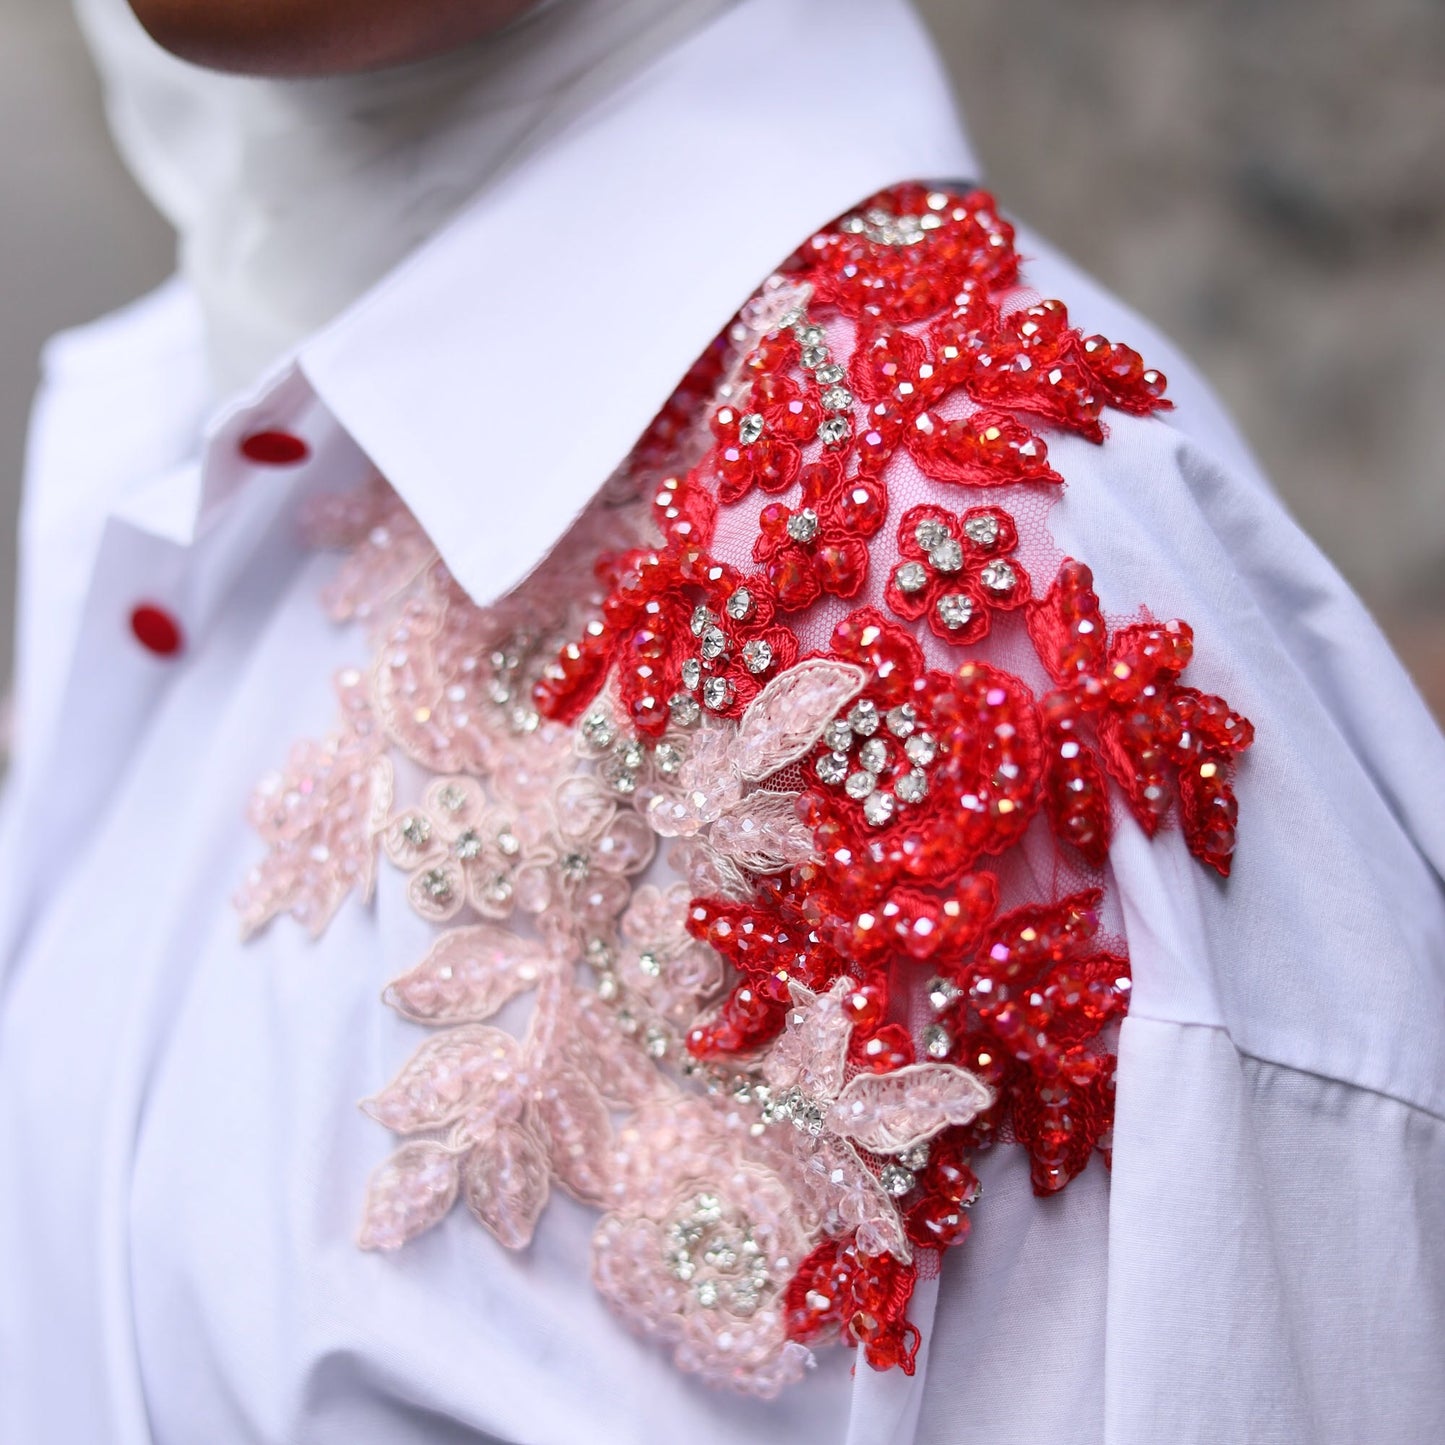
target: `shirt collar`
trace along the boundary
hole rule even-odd
[[[526,165],[504,176],[356,305],[300,348],[298,366],[329,410],[403,497],[472,599],[485,604],[511,589],[529,573],[622,460],[703,348],[765,276],[814,230],[877,189],[907,178],[963,179],[977,173],[936,55],[906,0],[745,0],[590,112]]]

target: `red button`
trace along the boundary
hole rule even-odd
[[[309,455],[309,447],[305,441],[293,434],[282,430],[270,429],[253,433],[245,437],[240,444],[241,453],[251,461],[268,465],[294,465],[305,461]]]
[[[130,620],[131,629],[138,642],[149,651],[159,656],[171,656],[179,652],[183,644],[183,634],[177,621],[167,612],[153,604],[141,604],[133,610]]]

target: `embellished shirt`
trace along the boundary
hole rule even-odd
[[[589,392],[523,369],[499,475],[485,447],[440,447],[411,365],[382,402],[348,344],[432,296],[463,298],[450,239],[214,429],[190,524],[174,520],[186,303],[171,292],[117,328],[125,366],[102,331],[58,352],[38,460],[31,626],[66,613],[56,486],[86,435],[85,367],[174,425],[107,438],[132,480],[111,490],[58,700],[21,705],[27,735],[7,813],[6,995],[0,1027],[0,1199],[0,1412],[18,1438],[790,1440],[1350,1438],[1365,1417],[1384,1439],[1430,1436],[1430,1171],[1439,1167],[1439,741],[1354,601],[1283,516],[1178,356],[967,184],[872,185],[802,225],[729,297],[637,421],[614,475],[518,499],[595,429]],[[596,336],[594,364],[615,397],[623,364]],[[236,944],[229,897],[239,879],[250,942]],[[398,327],[393,354],[413,360],[419,333]],[[450,376],[453,411],[475,373]],[[551,517],[548,557],[527,546]]]

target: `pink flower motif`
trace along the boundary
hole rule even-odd
[[[795,982],[790,986],[794,1002],[785,1030],[763,1059],[762,1072],[772,1091],[772,1117],[791,1121],[796,1131],[796,1155],[805,1193],[822,1216],[829,1235],[855,1234],[860,1248],[871,1254],[889,1253],[906,1262],[912,1256],[898,1209],[889,1191],[863,1160],[863,1156],[898,1156],[918,1148],[946,1128],[967,1123],[994,1103],[994,1092],[974,1074],[951,1064],[914,1064],[886,1073],[863,1072],[848,1079],[847,1051],[852,1024],[843,1011],[843,1000],[856,986],[845,977],[819,995]]]
[[[722,964],[716,953],[693,938],[685,928],[692,891],[684,884],[674,884],[665,891],[649,883],[637,888],[619,926],[624,947],[616,969],[628,988],[642,998],[651,1010],[681,1032],[693,1022],[703,1002],[721,986]]]
[[[745,1133],[700,1100],[681,1096],[641,1109],[618,1133],[613,1178],[613,1208],[601,1219],[593,1238],[593,1273],[595,1285],[622,1319],[642,1336],[672,1348],[676,1365],[709,1383],[768,1398],[801,1376],[812,1355],[786,1337],[782,1293],[810,1249],[813,1223],[774,1168],[748,1150]]]

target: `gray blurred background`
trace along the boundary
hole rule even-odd
[[[1180,341],[1223,393],[1292,508],[1373,608],[1442,717],[1445,713],[1445,355],[1445,4],[1432,0],[919,0],[952,68],[990,183],[1008,210],[1032,223]],[[171,237],[122,173],[104,132],[97,91],[65,0],[0,0],[0,507],[0,676],[8,675],[13,533],[26,415],[40,343],[54,329],[88,319],[156,284],[171,268]]]

